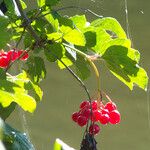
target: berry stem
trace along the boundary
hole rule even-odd
[[[69,48],[73,50],[79,54],[80,55],[84,57],[85,59],[86,57],[86,61],[87,60],[94,71],[97,81],[97,85],[98,97],[98,105],[100,105],[101,96],[100,87],[100,75],[98,70],[96,66],[92,60],[95,60],[93,58],[96,56],[92,57],[94,56],[90,56],[75,48],[65,43],[63,43],[64,46]]]

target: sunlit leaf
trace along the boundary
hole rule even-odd
[[[42,100],[43,93],[37,82],[34,81],[33,83],[28,76],[30,76],[29,74],[24,71],[23,72],[16,76],[18,80],[14,83],[16,83],[16,82],[20,84],[18,85],[22,85],[25,90],[28,91],[32,92],[31,94],[34,98],[37,102],[38,101]],[[39,68],[40,72],[39,75],[42,79],[41,75],[42,77],[41,73],[42,74],[40,69]],[[45,77],[45,73],[43,73],[43,77]],[[39,60],[40,60],[40,58],[36,59]],[[23,81],[23,85],[22,83]],[[45,72],[45,69],[44,70]]]
[[[134,85],[136,84],[137,85],[141,88],[145,90],[147,89],[148,77],[144,69],[139,66],[138,66],[136,58],[136,53],[134,53],[133,49],[121,46],[113,46],[109,47],[102,57],[107,63],[107,65],[111,72],[120,80],[124,83],[132,90]]]
[[[65,26],[61,26],[60,29],[60,30],[63,34],[63,38],[68,42],[72,44],[81,46],[85,46],[86,41],[85,40],[84,34],[76,29],[72,29],[69,27]]]
[[[119,23],[115,18],[107,17],[105,18],[94,20],[91,24],[91,26],[100,27],[106,30],[107,31],[113,32],[118,38],[127,38],[126,35],[125,31],[123,29]]]
[[[27,7],[26,3],[22,0],[20,0],[23,10],[24,9],[28,8]]]
[[[87,23],[85,15],[80,15],[82,16],[77,15],[75,16],[74,16],[70,18],[73,22],[75,27],[76,28],[82,31],[86,26],[86,22]]]
[[[61,140],[60,139],[56,139],[56,140],[54,144],[54,149],[52,150],[75,150],[75,149],[69,146]]]
[[[92,48],[95,52],[101,55],[103,53],[102,48],[108,41],[112,40],[110,35],[108,34],[107,33],[105,30],[100,27],[96,28],[95,27],[96,37],[96,45],[93,47]]]
[[[53,28],[53,31],[56,31],[54,32],[58,31],[59,25],[58,19],[55,19],[52,14],[51,14],[49,10],[48,10],[44,13],[49,13],[46,15],[45,16],[46,19]]]
[[[39,7],[43,7],[45,4],[45,0],[37,0],[37,3]]]
[[[62,40],[62,33],[56,32],[54,32],[50,34],[47,34],[47,39],[50,40],[57,42],[61,42]]]
[[[73,65],[73,62],[68,58],[64,56],[64,57],[61,58],[61,60],[66,66],[70,66]],[[62,69],[66,68],[58,59],[58,65],[60,69]]]

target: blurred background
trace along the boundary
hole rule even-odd
[[[79,150],[80,144],[84,130],[75,124],[71,119],[72,112],[77,111],[79,106],[79,103],[87,98],[85,92],[75,79],[65,70],[60,70],[55,63],[52,64],[47,62],[46,65],[48,69],[47,74],[47,78],[40,84],[44,92],[44,96],[42,102],[38,104],[37,109],[33,114],[25,113],[19,108],[11,115],[8,121],[13,127],[28,133],[34,145],[37,150],[52,150],[53,144],[56,138],[59,138],[69,145]],[[131,91],[122,83],[111,74],[104,65],[103,63],[98,63],[98,68],[100,72],[102,90],[106,92],[117,105],[122,117],[121,124],[112,126],[113,125],[101,126],[101,133],[95,137],[98,143],[98,150],[149,150],[150,146],[150,94],[149,90],[146,92],[136,87]],[[126,0],[62,0],[58,7],[58,8],[66,6],[77,6],[89,9],[96,13],[105,17],[109,16],[116,18],[127,32],[127,27],[134,48],[139,50],[141,54],[141,59],[140,64],[150,75],[150,63],[149,59],[150,53],[150,0],[128,0],[126,5]],[[96,86],[96,81],[93,75],[85,82],[90,91],[91,95],[94,95]],[[85,13],[78,9],[69,9],[59,12],[63,15],[67,15],[69,16],[79,14],[79,15]],[[36,7],[34,0],[25,0],[29,6],[29,10],[32,7]],[[87,12],[86,15],[89,21],[98,18]],[[126,6],[128,9],[128,14],[126,14]]]

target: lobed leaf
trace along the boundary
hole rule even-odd
[[[115,34],[117,34],[115,35],[119,38],[127,38],[125,31],[123,29],[119,23],[115,18],[109,17],[104,18],[95,20],[91,23],[91,26],[98,27],[100,27],[106,30],[107,31],[109,31]]]
[[[62,58],[64,53],[65,53],[65,48],[63,47],[64,46],[58,43],[54,43],[52,44],[47,46],[45,50],[44,51],[46,57],[48,61],[53,62],[54,62],[58,59],[61,59]]]
[[[134,85],[136,84],[137,85],[141,88],[145,90],[147,89],[148,79],[148,77],[144,69],[140,67],[137,63],[139,58],[139,53],[137,56],[137,51],[133,50],[135,49],[115,45],[117,46],[113,46],[109,47],[102,57],[107,63],[107,65],[111,72],[120,80],[124,83],[132,90]]]
[[[0,33],[0,49],[4,48],[10,39],[11,37],[9,32],[8,31],[7,27],[9,23],[9,19],[3,16],[0,16],[0,28],[1,26]]]
[[[85,38],[83,33],[76,29],[71,29],[70,27],[66,26],[62,26],[61,25],[60,30],[63,34],[63,39],[72,44],[81,46],[85,46],[86,43]]]
[[[75,27],[75,28],[80,29],[78,30],[83,31],[87,24],[87,21],[85,15],[80,15],[82,16],[76,15],[70,18],[73,22]]]
[[[46,77],[46,71],[44,62],[42,58],[37,56],[36,57],[32,56],[34,57],[30,57],[27,62],[27,64],[26,62],[27,67],[26,71],[31,80],[35,83],[37,83],[41,81],[42,79]]]

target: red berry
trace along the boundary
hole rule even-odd
[[[9,50],[11,51],[8,51],[7,56],[9,60],[13,62],[14,61],[17,59],[18,59],[18,52],[13,50]]]
[[[95,122],[99,120],[101,115],[101,112],[98,110],[94,110],[92,114],[91,120]]]
[[[97,101],[95,100],[96,101],[92,101],[92,110],[96,110],[97,108]]]
[[[100,123],[104,125],[108,123],[109,123],[110,119],[109,115],[107,114],[101,114],[100,119],[99,118]]]
[[[74,112],[72,115],[72,120],[75,122],[77,122],[78,116],[79,118],[79,113],[78,112]]]
[[[109,114],[109,111],[106,109],[102,109],[101,112],[103,114]]]
[[[117,107],[115,103],[113,102],[110,102],[106,103],[106,104],[104,108],[108,110],[110,112],[117,109]]]
[[[80,112],[80,114],[88,119],[90,118],[91,113],[91,109],[86,109],[86,108]]]
[[[8,64],[9,66],[9,61],[7,57],[8,56],[0,56],[0,68],[7,68]]]
[[[88,119],[87,118],[83,116],[79,116],[77,120],[78,125],[82,127],[83,126],[87,124]]]
[[[27,60],[29,56],[27,52],[28,51],[23,50],[19,50],[18,52],[18,56],[19,58],[22,54],[23,56],[19,59],[22,60]]]
[[[83,109],[85,107],[89,107],[90,106],[90,102],[88,101],[83,101],[82,103],[81,101],[80,108],[81,109]]]
[[[99,133],[100,129],[100,127],[96,124],[94,124],[90,126],[89,129],[89,133],[95,135],[98,133]]]
[[[111,124],[116,124],[120,123],[121,117],[121,116],[118,110],[113,110],[113,111],[109,113],[110,121]]]

